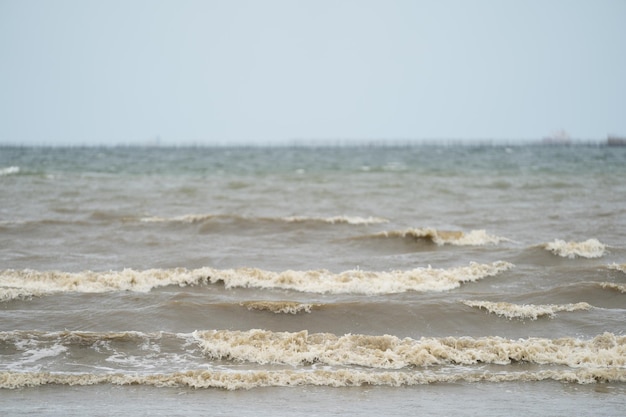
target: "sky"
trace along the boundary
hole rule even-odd
[[[609,133],[626,137],[626,0],[271,0],[255,1],[233,0],[0,0],[0,144],[42,145],[179,144],[262,144],[339,140],[540,139],[563,129],[574,139],[605,139]]]

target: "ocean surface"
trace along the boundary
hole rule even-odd
[[[0,147],[0,414],[5,415],[275,415],[475,415],[480,416],[623,415],[626,408],[626,146],[465,145],[459,146],[181,147]]]

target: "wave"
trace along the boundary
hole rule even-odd
[[[575,241],[566,242],[562,240],[555,239],[553,242],[543,244],[542,247],[556,255],[566,258],[574,259],[578,257],[587,258],[599,258],[605,255],[606,251],[606,245],[603,244],[596,239],[591,239],[581,242],[573,242]]]
[[[590,310],[592,306],[584,302],[573,304],[555,305],[551,304],[547,305],[535,305],[531,304],[523,305],[513,304],[504,302],[472,301],[462,301],[465,305],[481,309],[485,309],[489,312],[510,319],[516,318],[519,319],[528,319],[535,320],[543,316],[554,317],[557,312],[563,311],[568,312],[584,310]]]
[[[338,336],[329,333],[287,332],[275,332],[259,329],[247,331],[195,331],[193,335],[208,358],[264,364],[306,365],[319,364],[334,366],[358,366],[380,369],[399,369],[417,366],[492,364],[507,365],[516,362],[522,362],[546,365],[563,365],[574,368],[585,367],[626,367],[626,336],[617,336],[611,333],[605,333],[590,340],[567,338],[556,339],[534,338],[514,340],[494,336],[477,338],[467,337],[446,337],[442,338],[424,337],[420,339],[400,338],[391,335],[377,336],[358,334],[349,334]]]
[[[291,332],[207,330],[190,333],[94,332],[66,331],[56,332],[22,331],[0,332],[0,344],[21,362],[13,367],[5,361],[0,372],[0,388],[15,388],[53,384],[77,385],[110,384],[139,384],[163,387],[179,386],[234,389],[270,386],[311,385],[335,386],[374,385],[411,385],[444,382],[488,382],[553,380],[582,383],[607,382],[626,382],[626,336],[604,333],[590,339],[568,338],[549,339],[545,338],[509,339],[493,336],[477,338],[467,337],[424,337],[419,339],[403,338],[387,335],[346,334],[342,336],[326,333]],[[242,363],[255,364],[242,371]],[[207,359],[220,361],[211,364]],[[67,372],[68,367],[78,372]]]
[[[112,332],[60,331],[56,332],[26,331],[0,332],[0,341],[4,348],[27,359],[57,356],[61,352],[70,352],[67,357],[75,362],[92,361],[84,348],[90,348],[97,353],[119,357],[154,356],[176,354],[194,355],[198,361],[206,364],[206,359],[238,363],[251,363],[262,365],[310,366],[315,365],[347,367],[354,366],[371,369],[391,369],[439,367],[443,366],[506,365],[519,363],[576,368],[612,367],[626,369],[626,336],[606,332],[589,339],[565,337],[555,339],[543,338],[509,339],[497,336],[473,337],[441,337],[401,338],[391,335],[345,334],[341,336],[332,333],[280,332],[261,329],[243,331],[225,330],[197,330],[191,333],[152,332],[148,333],[134,331]],[[168,363],[170,367],[181,363]]]
[[[213,388],[231,390],[251,389],[263,387],[312,386],[349,387],[368,385],[397,387],[440,383],[513,382],[530,382],[550,380],[568,383],[588,384],[593,383],[626,382],[626,370],[610,368],[596,368],[594,369],[526,371],[518,372],[467,372],[463,373],[435,372],[372,372],[348,369],[338,370],[320,370],[304,371],[292,370],[270,371],[220,371],[192,370],[181,372],[141,375],[135,373],[131,374],[111,373],[104,374],[84,373],[18,372],[0,372],[0,388],[11,389],[30,387],[37,387],[50,384],[76,386],[103,384],[124,385],[142,385],[158,387],[166,387]]]
[[[493,244],[497,244],[503,241],[510,241],[505,238],[487,234],[485,230],[473,230],[469,232],[457,231],[445,231],[432,228],[412,228],[405,230],[399,230],[387,231],[365,236],[355,238],[358,239],[383,238],[394,238],[430,241],[438,245],[473,246],[479,246]]]
[[[100,353],[108,348],[118,356],[123,356],[123,351],[128,352],[137,348],[145,354],[148,345],[155,344],[164,344],[180,346],[180,343],[176,344],[171,340],[189,340],[190,335],[161,332],[147,333],[136,331],[102,332],[76,331],[67,330],[54,332],[47,332],[35,330],[28,331],[22,330],[0,332],[0,344],[3,348],[10,347],[9,351],[22,352],[22,359],[11,364],[4,362],[1,367],[21,367],[25,364],[47,357],[52,357],[67,352],[76,347],[82,349],[90,346]],[[111,349],[113,344],[118,344],[121,348],[120,352]],[[158,347],[156,351],[160,352],[162,348]]]
[[[608,282],[601,282],[596,284],[602,288],[616,291],[623,293],[626,293],[626,285]]]
[[[86,369],[109,372],[134,371],[168,371],[193,368],[206,363],[190,334],[162,332],[147,333],[135,331],[107,332],[65,331],[51,332],[14,330],[9,332],[0,332],[0,350],[8,355],[5,361],[0,362],[0,371],[10,371],[29,372],[42,370],[62,372],[70,370],[82,371]]]
[[[167,223],[171,222],[182,223],[199,223],[228,220],[233,221],[266,222],[301,223],[316,223],[337,224],[360,225],[366,225],[388,223],[388,219],[377,217],[340,216],[322,217],[297,216],[275,217],[251,217],[239,215],[227,214],[189,214],[180,216],[166,218],[160,217],[144,217],[140,219],[141,222],[150,223]]]
[[[12,175],[19,174],[20,170],[20,167],[16,166],[10,166],[8,167],[0,168],[0,177],[3,176],[8,176]]]
[[[608,268],[611,269],[620,271],[626,273],[626,264],[620,264],[615,263],[608,265]]]
[[[386,223],[390,220],[378,217],[341,216],[319,217],[296,216],[276,217],[253,217],[229,214],[191,214],[173,217],[140,217],[122,213],[95,210],[85,218],[77,219],[53,219],[49,218],[35,219],[24,219],[8,221],[0,221],[0,226],[24,226],[57,225],[63,226],[68,225],[88,225],[94,223],[121,223],[126,224],[139,222],[144,224],[157,223],[211,224],[232,224],[236,226],[240,223],[253,224],[265,223],[284,224],[306,224],[317,225],[321,224],[334,225],[372,225]]]
[[[123,342],[135,342],[168,338],[187,338],[190,336],[182,333],[154,332],[126,331],[106,332],[76,331],[64,330],[62,331],[50,332],[35,330],[14,330],[0,332],[0,341],[5,342],[9,342],[20,345],[30,346],[40,343],[60,343],[64,345],[69,345],[74,344],[79,345],[98,344],[102,342],[118,341]],[[29,343],[22,343],[27,340]]]
[[[252,268],[246,268],[219,270],[207,267],[191,270],[183,268],[169,269],[153,269],[141,271],[126,269],[119,271],[99,272],[87,271],[75,273],[54,271],[8,270],[0,272],[0,300],[5,301],[58,293],[101,293],[119,291],[147,292],[155,288],[174,285],[183,286],[223,283],[227,289],[239,287],[266,289],[282,289],[316,293],[373,295],[398,293],[410,291],[426,292],[431,291],[445,291],[457,288],[463,283],[476,281],[510,269],[515,266],[507,262],[500,261],[489,264],[472,263],[468,266],[445,269],[425,268],[384,272],[353,270],[336,273],[325,270],[291,271],[275,272]]]
[[[0,221],[0,225],[9,228],[13,228],[24,227],[33,228],[49,226],[86,226],[90,224],[90,222],[82,219],[67,220],[61,219],[45,218],[47,219],[20,219],[8,220]]]
[[[249,310],[256,310],[272,312],[278,314],[278,313],[297,314],[302,312],[311,313],[312,309],[321,307],[321,304],[314,304],[285,301],[246,301],[239,304],[245,307]]]

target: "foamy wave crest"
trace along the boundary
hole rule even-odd
[[[228,218],[232,216],[216,215],[206,214],[202,215],[198,214],[190,214],[179,216],[166,218],[157,216],[144,217],[140,219],[141,222],[148,223],[163,223],[170,222],[191,223],[195,223],[213,220],[223,218]]]
[[[491,244],[496,244],[509,239],[487,234],[485,230],[473,230],[467,233],[460,231],[443,231],[430,228],[412,228],[407,230],[397,231],[386,231],[373,235],[373,237],[396,238],[411,238],[417,240],[425,239],[429,240],[438,245],[475,246],[479,246]]]
[[[33,288],[13,288],[0,284],[0,302],[12,300],[28,300],[35,296],[37,297],[42,296],[49,293],[44,290]]]
[[[138,384],[162,387],[185,386],[199,388],[237,389],[270,386],[306,385],[347,386],[366,384],[399,386],[441,382],[516,381],[552,380],[583,383],[604,382],[626,382],[626,336],[604,333],[591,339],[563,338],[557,339],[535,338],[513,340],[500,337],[452,337],[411,339],[385,335],[348,334],[341,336],[327,333],[289,332],[274,332],[266,330],[244,331],[196,331],[192,333],[94,332],[68,331],[55,332],[23,331],[0,332],[0,342],[15,362],[0,363],[0,388],[15,388],[53,384],[77,385],[108,384]],[[241,362],[256,364],[243,372]],[[109,364],[105,367],[93,367],[94,361]],[[523,366],[501,367],[513,363]],[[85,366],[93,371],[84,373]],[[68,367],[79,372],[67,372]]]
[[[17,166],[12,166],[8,167],[0,168],[0,176],[7,176],[17,174],[20,172],[20,168]]]
[[[197,223],[222,220],[260,222],[308,223],[344,224],[355,225],[364,225],[388,223],[388,219],[377,217],[340,216],[322,217],[297,216],[277,217],[251,217],[227,214],[190,214],[186,215],[166,218],[160,217],[146,217],[139,219],[143,222],[150,223],[168,222]]]
[[[596,239],[591,239],[581,242],[566,242],[558,239],[553,242],[547,243],[543,245],[545,249],[559,256],[572,259],[577,257],[590,258],[601,258],[606,252],[606,245],[603,244]]]
[[[250,310],[268,311],[275,313],[297,314],[303,312],[310,313],[313,308],[321,306],[318,304],[313,304],[284,301],[246,301],[239,304]]]
[[[602,283],[598,283],[598,284],[601,288],[606,289],[617,291],[622,293],[626,293],[626,285],[608,282],[600,282]]]
[[[310,334],[306,331],[296,332],[274,332],[266,330],[232,331],[217,331],[197,331],[193,334],[206,355],[212,359],[222,359],[263,364],[285,364],[295,366],[300,365],[319,364],[340,366],[353,365],[379,369],[400,369],[413,366],[455,365],[494,364],[503,365],[521,361],[539,364],[564,365],[571,367],[626,367],[626,337],[605,333],[589,341],[570,338],[554,339],[535,338],[512,340],[499,337],[473,338],[469,337],[423,338],[418,340],[387,335],[381,336],[350,334],[342,336],[326,333]]]
[[[271,272],[254,269],[245,269],[218,271],[208,277],[213,282],[224,282],[227,288],[232,287],[250,287],[272,289],[285,289],[315,293],[321,293],[344,294],[348,293],[369,295],[399,293],[409,291],[444,291],[458,288],[462,283],[476,281],[486,277],[496,275],[513,267],[510,263],[500,261],[490,264],[482,264],[472,263],[468,266],[447,269],[419,268],[403,271],[376,272],[372,271],[350,270],[337,274],[324,270]]]
[[[388,219],[377,217],[340,216],[326,217],[317,217],[295,216],[294,216],[280,218],[285,221],[292,223],[300,223],[311,222],[320,223],[339,224],[362,225],[376,224],[389,223]]]
[[[0,272],[0,300],[5,301],[58,293],[100,293],[118,291],[124,291],[147,292],[154,288],[171,285],[195,285],[207,279],[183,268],[170,270],[153,269],[144,271],[137,271],[130,269],[125,269],[121,271],[97,272],[89,271],[74,273],[55,271],[16,270],[7,270]]]
[[[529,371],[517,372],[471,372],[459,373],[386,371],[382,372],[374,372],[347,369],[339,370],[320,370],[304,371],[292,370],[270,371],[218,371],[194,370],[164,374],[112,374],[31,372],[0,372],[0,388],[11,389],[42,386],[52,384],[59,385],[80,386],[101,384],[124,385],[141,385],[159,387],[187,387],[199,389],[213,388],[231,390],[250,389],[264,387],[311,386],[350,387],[368,385],[398,387],[439,383],[484,382],[529,382],[549,380],[570,383],[587,384],[591,383],[626,382],[626,370],[611,368],[596,368],[590,369]]]
[[[621,264],[613,263],[608,266],[609,269],[617,270],[622,272],[626,273],[626,264]]]
[[[545,316],[554,317],[556,313],[561,311],[568,312],[584,310],[590,310],[592,306],[584,302],[574,304],[554,305],[520,305],[503,302],[475,301],[462,301],[465,305],[481,309],[485,309],[491,313],[510,319],[527,319],[536,320],[540,317]]]
[[[7,270],[0,272],[0,300],[7,301],[15,298],[16,294],[21,298],[63,292],[100,293],[118,291],[147,292],[154,288],[172,285],[186,286],[191,285],[223,283],[226,288],[243,287],[270,289],[285,289],[305,292],[343,294],[348,293],[369,295],[399,293],[409,291],[445,291],[459,287],[462,283],[471,282],[511,269],[513,265],[507,262],[499,261],[489,264],[472,263],[468,266],[447,269],[419,268],[403,271],[376,272],[372,271],[350,270],[336,274],[326,270],[272,272],[253,268],[247,268],[220,270],[207,267],[193,270],[181,268],[173,269],[155,269],[140,271],[125,269],[121,271],[99,272],[88,271],[75,273],[53,271],[15,270]]]

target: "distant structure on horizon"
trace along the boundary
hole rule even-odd
[[[572,141],[570,136],[565,130],[561,129],[542,139],[542,143],[548,145],[569,145]]]
[[[606,146],[626,146],[626,137],[621,137],[614,135],[608,135],[606,144],[608,145]]]

